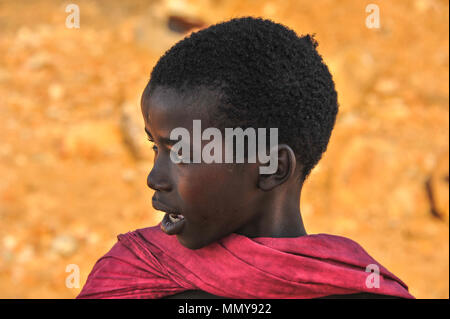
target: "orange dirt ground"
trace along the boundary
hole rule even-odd
[[[301,34],[316,33],[320,51],[334,76],[339,96],[340,111],[327,152],[304,186],[300,205],[308,233],[330,233],[348,237],[357,241],[376,259],[409,285],[411,293],[419,298],[449,298],[449,229],[448,186],[449,144],[448,1],[429,0],[401,1],[370,1],[379,5],[381,28],[367,29],[365,1],[255,1],[214,0],[192,1],[76,1],[80,8],[80,29],[65,28],[67,1],[0,1],[0,232],[0,298],[74,298],[81,289],[65,287],[67,264],[80,266],[82,286],[97,259],[110,249],[118,234],[157,224],[162,215],[151,208],[152,192],[146,186],[146,177],[152,165],[152,156],[144,134],[139,105],[140,94],[158,57],[184,35],[168,29],[168,17],[173,15],[201,21],[206,25],[243,15],[263,16],[289,26]]]

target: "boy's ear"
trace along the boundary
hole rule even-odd
[[[295,154],[292,149],[288,145],[284,144],[280,144],[278,147],[278,165],[277,169],[274,173],[270,174],[259,174],[258,181],[258,186],[261,190],[265,191],[269,191],[278,186],[282,184],[288,180],[293,176],[296,169],[297,162],[296,159]]]

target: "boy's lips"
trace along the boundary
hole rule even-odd
[[[184,216],[179,213],[174,209],[161,202],[154,197],[152,199],[152,204],[155,209],[162,211],[166,213],[162,221],[160,226],[162,231],[169,235],[173,235],[177,234],[181,232],[185,224],[185,220]]]
[[[160,201],[154,197],[152,199],[152,204],[155,209],[158,210],[168,213],[174,214],[178,215],[179,213],[174,209]]]
[[[182,230],[185,224],[185,219],[183,215],[177,215],[166,213],[161,223],[160,227],[162,231],[169,235],[174,235],[179,234]]]

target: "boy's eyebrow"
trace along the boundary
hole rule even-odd
[[[177,140],[173,140],[163,137],[160,138],[160,139],[163,144],[169,145],[171,146],[178,142]],[[152,141],[154,139],[150,132],[146,129],[148,128],[144,128],[144,129],[146,133]]]
[[[153,139],[153,137],[149,131],[146,129],[148,128],[144,128],[145,131],[148,136]]]

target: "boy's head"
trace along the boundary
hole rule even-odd
[[[153,202],[156,208],[170,212],[182,214],[185,218],[177,235],[182,244],[190,248],[200,248],[232,232],[259,236],[274,223],[274,217],[268,212],[262,214],[277,201],[298,200],[302,184],[327,148],[338,110],[337,96],[331,74],[316,50],[317,44],[311,36],[298,37],[292,30],[268,20],[246,17],[218,24],[193,34],[179,42],[164,54],[154,68],[149,82],[142,96],[142,108],[146,129],[158,148],[154,166],[148,177],[148,185],[156,190]],[[277,172],[268,176],[258,175],[259,163],[229,164],[195,164],[177,164],[170,160],[170,131],[177,127],[183,127],[192,133],[194,119],[200,119],[203,128],[214,127],[223,130],[227,128],[277,128],[279,148]]]

